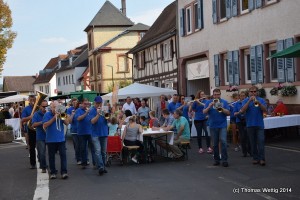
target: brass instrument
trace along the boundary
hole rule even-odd
[[[222,113],[220,112],[223,112],[223,105],[220,101],[220,99],[213,99],[214,105],[214,110],[215,108],[218,112]]]
[[[63,121],[67,119],[66,108],[66,107],[62,105],[58,105],[55,109],[55,112],[59,114],[57,118],[56,119],[56,126],[57,130],[61,131],[61,124],[60,120],[64,120]]]
[[[111,116],[111,114],[101,109],[103,108],[99,107],[98,106],[97,110],[100,110],[100,116],[103,116],[107,121]]]
[[[31,115],[33,115],[38,109],[42,102],[47,96],[45,93],[38,91],[37,90],[37,95],[35,103],[32,110]],[[32,130],[34,130],[36,129],[32,127],[32,119],[30,119],[27,123],[28,128]]]
[[[254,105],[255,107],[259,107],[259,102],[256,98],[252,101],[254,101]]]
[[[205,96],[204,98],[196,99],[192,102],[196,102],[200,105],[204,106],[206,105],[202,102],[205,98],[206,100]]]

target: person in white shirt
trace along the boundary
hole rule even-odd
[[[133,103],[131,98],[129,97],[127,97],[126,100],[126,102],[123,106],[122,111],[126,112],[124,111],[129,110],[130,110],[133,116],[134,115],[137,113],[134,103]]]
[[[11,116],[12,119],[14,116],[15,111],[14,110],[14,106],[15,105],[11,104],[9,110],[8,110]]]

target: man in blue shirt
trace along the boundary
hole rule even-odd
[[[77,128],[77,132],[79,137],[80,148],[82,163],[81,162],[82,168],[83,169],[85,169],[88,164],[88,155],[88,143],[91,147],[91,151],[93,163],[94,166],[95,164],[95,155],[94,148],[92,144],[92,140],[91,136],[92,132],[92,128],[91,119],[89,115],[90,110],[89,106],[90,106],[89,100],[85,98],[84,97],[81,107],[76,110],[75,114],[75,118],[78,122]]]
[[[81,165],[81,158],[80,151],[79,138],[77,132],[77,123],[78,121],[74,118],[75,114],[75,112],[79,106],[79,102],[78,101],[76,98],[74,98],[70,101],[72,101],[72,106],[71,106],[67,109],[67,113],[69,122],[71,125],[71,132],[73,143],[75,153],[75,157],[78,165]]]
[[[26,133],[27,131],[29,145],[30,161],[30,165],[31,165],[30,169],[35,169],[36,167],[36,154],[35,150],[36,146],[36,131],[31,128],[28,128],[27,124],[29,120],[31,120],[33,116],[34,113],[32,113],[33,107],[35,103],[36,99],[37,98],[33,95],[30,95],[28,99],[29,103],[30,104],[23,109],[21,117],[22,118],[21,123],[25,125],[24,127],[25,131]]]
[[[250,141],[251,147],[251,151],[253,158],[253,164],[260,164],[261,166],[265,166],[265,146],[264,142],[265,140],[264,131],[264,127],[263,112],[267,112],[266,107],[266,103],[263,98],[258,97],[257,95],[258,88],[254,86],[252,86],[249,90],[249,97],[247,98],[243,101],[243,106],[240,111],[240,113],[245,113],[246,117],[247,134],[248,134]]]
[[[108,130],[107,119],[103,116],[104,114],[102,110],[102,104],[103,100],[100,96],[96,96],[94,100],[94,106],[91,110],[89,114],[91,119],[92,127],[92,139],[95,151],[96,161],[99,175],[103,175],[103,173],[107,173],[107,170],[105,169],[106,157],[107,144]]]
[[[207,101],[205,105],[205,109],[203,111],[204,114],[208,114],[209,116],[209,122],[210,132],[213,136],[214,145],[213,143],[214,158],[215,162],[214,161],[214,166],[220,165],[220,161],[222,160],[222,163],[223,167],[228,167],[228,163],[227,144],[227,116],[230,115],[229,106],[227,101],[223,99],[220,98],[221,94],[221,90],[217,88],[213,90],[213,98],[215,99]],[[221,139],[221,157],[220,159],[219,148],[219,142]]]
[[[62,179],[64,179],[68,178],[67,169],[66,147],[65,143],[64,126],[63,124],[68,125],[68,120],[63,120],[60,118],[60,114],[56,111],[58,106],[60,106],[61,105],[57,102],[59,101],[55,101],[51,103],[50,108],[51,110],[44,115],[43,120],[43,128],[45,129],[46,133],[46,141],[48,148],[49,165],[50,169],[50,179],[56,179],[57,169],[56,171],[55,162],[55,155],[57,151],[59,152],[61,164],[61,175]]]
[[[173,115],[174,112],[177,108],[178,99],[178,95],[176,94],[174,94],[172,98],[172,102],[169,103],[167,108],[172,115]]]
[[[46,159],[46,132],[44,131],[42,123],[44,114],[46,113],[46,109],[48,105],[48,103],[45,99],[41,104],[39,108],[39,111],[35,112],[32,119],[32,127],[36,129],[36,140],[38,156],[38,159],[40,163],[40,168],[42,169],[42,173],[46,173],[47,164]]]

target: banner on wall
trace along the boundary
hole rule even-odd
[[[209,78],[209,65],[208,60],[203,60],[205,61],[193,62],[187,62],[187,68],[186,66],[187,72],[187,79],[190,80],[194,80],[198,79]]]

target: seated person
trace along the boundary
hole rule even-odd
[[[142,127],[138,124],[136,122],[136,118],[135,116],[131,116],[127,125],[126,126],[122,135],[122,140],[125,146],[139,146],[138,152],[141,154],[143,151],[143,147],[142,143],[138,140],[137,139],[138,135],[142,133]],[[131,160],[136,163],[138,163],[138,159],[136,153],[132,158]]]
[[[168,145],[167,148],[173,153],[169,155],[171,156],[169,157],[180,158],[184,156],[184,155],[182,151],[180,150],[178,146],[179,146],[181,142],[188,141],[190,140],[190,132],[189,123],[186,118],[182,116],[182,111],[178,110],[175,110],[173,115],[175,119],[171,126],[163,128],[165,131],[169,131],[175,128],[177,129],[177,133],[175,137],[174,138],[173,145]]]
[[[117,134],[117,130],[118,126],[116,117],[112,117],[109,123],[108,124],[109,132],[109,136],[116,136]]]
[[[288,114],[288,110],[286,106],[280,98],[277,102],[277,106],[275,108],[272,113],[272,116],[280,115],[284,114],[282,115],[286,115]]]
[[[148,122],[147,124],[145,116],[140,116],[139,121],[140,121],[140,125],[143,127],[147,127],[148,126]]]
[[[155,111],[150,111],[149,114],[150,119],[149,122],[149,128],[157,127],[161,127],[160,126],[158,118],[155,117],[156,114]]]
[[[266,105],[267,105],[266,110],[267,108],[267,113],[265,114],[269,115],[272,115],[272,113],[274,109],[274,108],[270,103],[269,99],[265,99]]]

